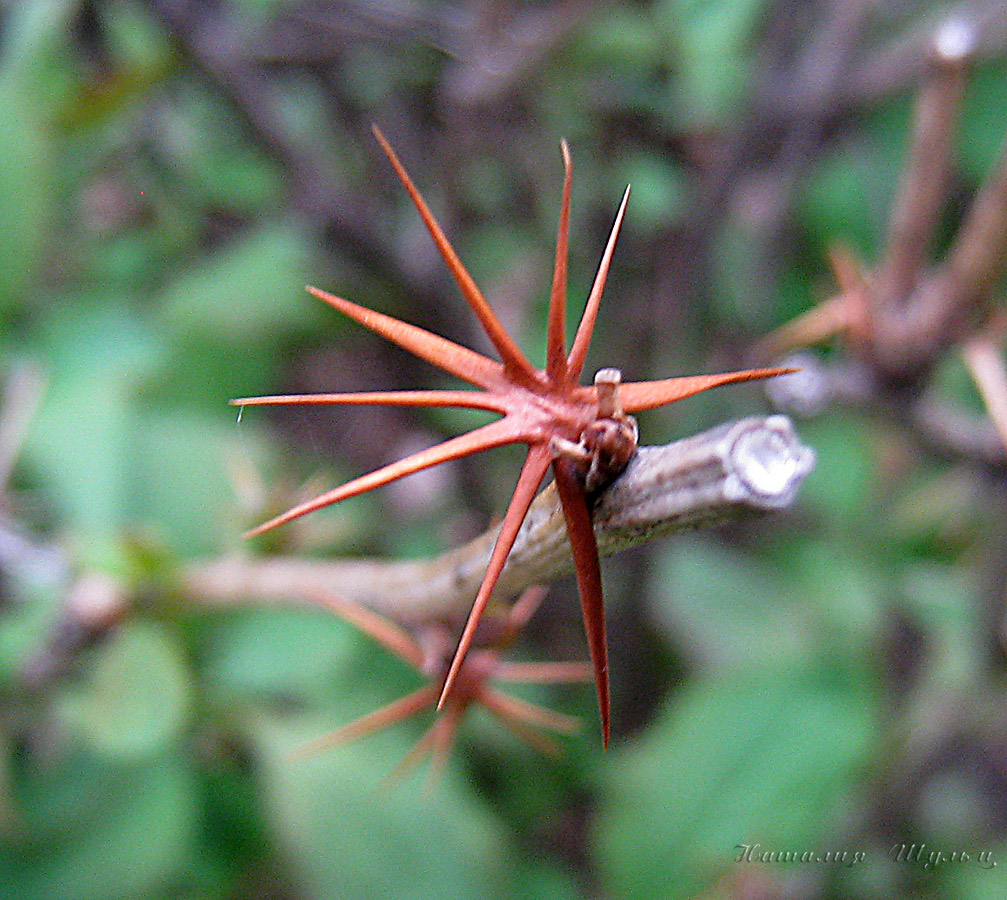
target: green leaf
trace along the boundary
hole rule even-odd
[[[663,157],[636,151],[621,159],[615,179],[616,183],[626,183],[632,186],[631,204],[634,227],[637,232],[648,232],[653,229],[666,226],[683,215],[689,207],[690,191],[684,172]]]
[[[668,61],[677,74],[673,88],[680,107],[679,117],[686,127],[704,127],[732,115],[744,97],[751,81],[750,66],[750,42],[767,5],[766,0],[665,0],[655,9],[655,16],[667,33]]]
[[[127,501],[123,479],[124,457],[128,454],[130,409],[123,383],[115,378],[106,376],[53,386],[33,427],[26,449],[26,459],[46,477],[51,500],[63,516],[95,540],[109,536],[124,524]]]
[[[120,66],[144,72],[156,72],[168,64],[172,51],[167,35],[149,13],[125,0],[107,0],[97,11],[102,18],[104,36]]]
[[[759,844],[767,850],[830,849],[834,828],[846,810],[856,778],[864,763],[873,729],[874,706],[862,686],[826,673],[794,672],[774,675],[757,668],[710,677],[692,684],[675,696],[642,741],[616,753],[596,831],[599,864],[610,894],[621,897],[673,900],[695,897],[735,867],[740,844]]]
[[[788,560],[794,572],[794,582],[801,605],[817,618],[820,645],[848,660],[868,663],[876,657],[878,636],[885,631],[890,610],[886,601],[890,591],[891,559],[881,559],[865,551],[863,543],[839,536],[794,545]]]
[[[313,699],[331,698],[333,686],[344,686],[362,639],[356,631],[330,612],[318,609],[247,609],[237,610],[214,622],[208,630],[203,651],[205,661],[204,678],[228,693],[246,697],[279,695]]]
[[[50,224],[53,204],[52,178],[53,150],[28,83],[8,72],[0,77],[0,119],[4,124],[0,131],[0,217],[0,244],[3,248],[4,262],[0,269],[0,310],[6,310],[24,298],[35,274]]]
[[[578,888],[575,871],[570,867],[561,868],[550,864],[543,859],[536,859],[527,866],[512,871],[512,876],[515,881],[513,892],[507,896],[512,900],[541,900],[545,898],[552,900],[583,900],[584,893]]]
[[[965,108],[960,130],[959,153],[963,169],[977,184],[986,179],[1003,149],[1005,138],[1005,125],[1003,99],[1007,84],[1007,69],[1002,62],[979,68],[971,80],[967,91]]]
[[[661,555],[653,583],[653,616],[669,635],[695,662],[748,669],[753,665],[786,666],[818,654],[815,623],[800,596],[779,570],[768,566],[761,559],[749,557],[707,538],[678,536]]]
[[[162,109],[164,129],[160,136],[162,151],[169,159],[175,174],[185,186],[186,192],[200,207],[253,214],[252,218],[257,222],[281,205],[284,193],[281,169],[259,147],[250,142],[239,113],[222,97],[197,79],[182,75],[174,101]],[[284,95],[279,92],[274,97],[281,101]]]
[[[236,426],[230,411],[221,404],[221,415],[196,414],[180,410],[148,413],[140,418],[135,445],[135,464],[132,468],[129,490],[131,519],[151,524],[175,551],[188,555],[211,552],[223,544],[239,545],[242,529],[248,525],[241,519],[233,485],[228,476],[228,466],[240,457],[255,457],[258,442],[254,430]]]
[[[6,680],[22,678],[26,666],[30,666],[39,653],[45,653],[45,644],[54,626],[65,613],[65,594],[69,586],[69,572],[52,548],[37,547],[31,552],[37,554],[33,563],[36,569],[24,571],[5,571],[4,590],[8,602],[0,606],[0,687]]]
[[[922,561],[906,565],[901,573],[900,592],[910,615],[925,628],[933,647],[928,657],[930,666],[925,678],[929,686],[945,697],[958,690],[963,694],[975,690],[981,678],[984,656],[987,652],[986,622],[982,613],[981,592],[975,584],[975,575],[968,569],[932,561]]]
[[[498,895],[506,858],[501,839],[484,810],[448,776],[436,789],[420,793],[411,782],[390,790],[380,787],[395,757],[374,751],[374,741],[340,747],[307,759],[292,757],[292,752],[305,738],[264,720],[258,723],[256,738],[266,785],[266,804],[280,844],[292,862],[304,895],[317,900],[351,900],[389,896],[401,900],[459,900]]]
[[[157,298],[162,320],[176,340],[189,343],[194,337],[225,345],[253,341],[276,341],[278,333],[309,323],[318,303],[303,292],[308,273],[306,243],[292,226],[276,224],[264,227],[206,258],[183,274]]]
[[[875,144],[840,145],[816,161],[798,201],[798,211],[808,244],[819,248],[823,259],[829,246],[838,241],[858,252],[869,262],[877,255],[880,238],[884,232],[894,185],[901,162],[900,146],[893,140],[888,142],[889,132],[893,137],[898,130],[894,127],[879,136]]]
[[[128,623],[99,649],[100,654],[83,687],[63,698],[60,703],[61,718],[97,753],[113,759],[131,760],[145,758],[159,752],[178,738],[185,726],[190,710],[191,700],[187,666],[179,647],[161,627],[148,623]]]
[[[643,10],[630,7],[616,7],[602,10],[588,23],[579,39],[577,50],[586,57],[584,63],[610,74],[613,69],[629,70],[660,64],[663,49],[660,33],[656,30],[654,24]]]
[[[1003,896],[1005,880],[1004,869],[1007,864],[1007,846],[986,838],[972,847],[959,849],[969,853],[969,861],[944,862],[936,865],[945,892],[944,896],[962,900],[999,900]]]
[[[155,340],[136,318],[108,302],[80,296],[67,296],[54,305],[51,319],[41,325],[42,337],[52,364],[51,383],[26,438],[24,461],[39,473],[60,513],[92,541],[113,536],[125,524],[129,510],[128,477],[134,454],[134,398],[139,381],[150,371],[159,354]]]
[[[3,37],[3,55],[5,71],[16,73],[18,77],[25,77],[38,81],[45,77],[45,62],[64,41],[77,5],[75,0],[36,0],[32,3],[12,4],[6,14]]]
[[[863,514],[876,494],[877,470],[877,442],[872,440],[871,425],[849,415],[836,414],[828,418],[806,423],[802,427],[804,438],[815,450],[817,459],[816,466],[802,487],[802,500],[828,519],[834,525],[841,525],[862,532],[870,523],[865,523]]]
[[[199,819],[194,778],[178,756],[163,757],[142,767],[102,767],[86,757],[70,756],[56,765],[39,766],[21,776],[18,799],[27,817],[24,823],[29,830],[0,843],[0,895],[7,900],[127,900],[169,895],[167,886],[181,879],[194,856]],[[38,813],[46,810],[46,820],[38,821]]]
[[[718,313],[740,331],[755,329],[757,333],[767,330],[772,320],[774,296],[778,289],[773,276],[773,259],[777,252],[775,237],[768,235],[757,218],[744,209],[735,209],[726,217],[716,237],[716,247],[713,255],[715,300]]]

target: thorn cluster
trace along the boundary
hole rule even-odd
[[[591,667],[585,662],[501,662],[500,653],[512,643],[541,603],[548,589],[540,585],[527,589],[508,612],[502,627],[489,646],[473,648],[459,669],[454,688],[440,715],[391,774],[393,779],[406,774],[428,754],[432,762],[431,775],[436,775],[445,763],[456,738],[460,722],[471,706],[480,704],[520,738],[542,753],[553,755],[559,752],[559,747],[542,729],[564,734],[577,730],[579,720],[500,691],[489,682],[556,684],[591,681]],[[373,612],[328,595],[321,602],[431,680],[426,685],[409,694],[299,748],[299,755],[312,753],[362,737],[435,706],[451,656],[451,644],[432,632],[428,640],[418,641],[398,625]]]
[[[462,407],[483,409],[499,414],[502,418],[360,477],[294,507],[249,532],[253,536],[327,506],[437,464],[505,444],[524,443],[529,448],[478,593],[440,691],[438,709],[442,709],[455,690],[472,640],[522,523],[547,470],[552,467],[573,553],[586,636],[595,678],[605,747],[609,742],[610,716],[607,646],[599,560],[589,507],[588,492],[602,489],[628,462],[636,448],[634,413],[665,405],[720,385],[770,377],[788,370],[769,368],[621,384],[617,370],[603,369],[592,387],[579,384],[630,189],[625,191],[569,353],[565,345],[568,240],[572,166],[566,142],[560,144],[565,171],[547,326],[547,358],[544,370],[533,366],[509,336],[459,258],[420,193],[382,133],[374,127],[376,137],[413,202],[464,297],[499,354],[500,362],[425,330],[315,288],[307,289],[314,295],[367,328],[470,385],[477,390],[415,390],[256,397],[231,401],[236,406],[275,404],[377,404],[422,407]]]

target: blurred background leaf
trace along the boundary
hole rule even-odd
[[[877,716],[867,685],[854,683],[843,671],[785,669],[774,673],[764,667],[740,667],[739,671],[699,680],[669,702],[642,740],[621,750],[608,779],[610,794],[597,823],[600,860],[607,884],[618,896],[687,898],[699,895],[735,865],[745,846],[760,845],[764,850],[833,847],[829,841],[848,814],[856,781],[863,776]]]

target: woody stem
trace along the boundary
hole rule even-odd
[[[743,419],[664,446],[642,447],[621,476],[600,495],[592,514],[600,556],[605,556],[663,535],[786,507],[814,463],[813,451],[801,444],[785,416]],[[409,561],[346,560],[324,561],[287,557],[254,558],[233,556],[190,565],[179,572],[177,586],[189,601],[216,608],[254,601],[316,605],[328,591],[407,624],[464,614],[478,591],[498,529],[492,529],[471,542],[431,560]],[[527,587],[571,573],[573,568],[560,502],[552,485],[534,501],[493,594],[506,600]]]

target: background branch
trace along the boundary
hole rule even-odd
[[[930,71],[917,94],[913,126],[908,153],[890,217],[884,257],[879,263],[877,275],[881,288],[868,296],[883,297],[880,303],[901,306],[910,294],[926,261],[941,212],[947,200],[948,185],[952,172],[952,155],[975,41],[973,29],[953,20],[935,34],[929,49]],[[872,319],[886,310],[874,309]]]

